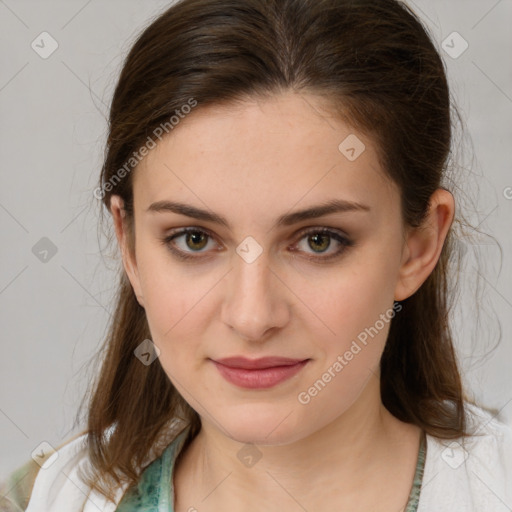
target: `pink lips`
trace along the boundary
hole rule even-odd
[[[309,360],[294,359],[278,357],[266,357],[255,360],[251,360],[243,357],[232,357],[216,360],[212,360],[222,376],[228,381],[238,386],[251,389],[266,388],[272,387],[290,378],[297,373],[306,365]]]

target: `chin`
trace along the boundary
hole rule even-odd
[[[304,418],[298,423],[294,414],[283,414],[282,409],[279,411],[258,412],[253,409],[250,414],[240,413],[242,412],[234,413],[234,417],[221,419],[220,423],[224,425],[228,434],[233,440],[246,444],[266,445],[273,446],[290,444],[303,438],[306,434],[303,429],[306,423]]]

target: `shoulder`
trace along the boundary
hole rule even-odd
[[[30,460],[17,468],[0,481],[0,510],[4,512],[11,512],[23,510],[27,507],[33,485],[37,475],[40,466],[34,461]]]
[[[32,458],[26,461],[8,474],[0,483],[0,510],[5,511],[14,511],[25,510],[28,504],[36,478],[41,469],[46,469],[48,461],[54,452],[50,451],[46,452],[42,451],[37,460]],[[79,437],[83,434],[80,433],[70,438],[58,447],[57,451],[65,445]]]
[[[512,509],[512,427],[498,420],[490,413],[471,404],[467,404],[467,416],[471,436],[450,441],[427,436],[427,452],[418,512],[433,510],[440,512],[455,510],[462,512],[474,512],[485,510],[496,512],[503,510],[508,511]]]
[[[24,510],[28,512],[56,512],[66,510],[66,512],[85,512],[101,510],[107,512],[116,509],[107,503],[105,498],[90,491],[82,480],[82,471],[88,469],[90,465],[87,448],[87,434],[81,433],[69,439],[54,451],[45,456],[40,465],[31,460],[10,474],[4,485],[11,492],[7,495],[12,511]]]
[[[0,510],[8,512],[24,510],[28,512],[96,512],[100,510],[104,512],[114,512],[127,489],[127,485],[123,484],[118,487],[113,502],[88,486],[83,478],[92,468],[88,447],[88,437],[86,433],[81,433],[69,439],[57,448],[55,452],[48,454],[40,467],[35,461],[29,461],[11,474],[3,485],[7,492],[1,492],[0,496],[6,495],[4,501],[0,501]],[[176,439],[176,426],[173,420],[168,427],[164,430],[160,439],[154,445],[141,467],[148,465],[162,454],[162,450],[167,453],[166,448],[171,444],[173,451],[176,444],[171,442]],[[104,434],[108,437],[113,431],[113,426]]]

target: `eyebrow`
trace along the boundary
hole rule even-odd
[[[305,220],[312,219],[334,213],[364,211],[369,212],[371,208],[365,204],[339,199],[333,199],[319,205],[312,206],[306,209],[285,214],[279,217],[275,225],[277,227],[289,226]],[[230,229],[230,224],[224,217],[213,212],[182,203],[162,200],[151,204],[147,209],[148,212],[172,212],[200,220],[207,221],[218,224]]]

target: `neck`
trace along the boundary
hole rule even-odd
[[[201,431],[193,441],[184,457],[181,468],[176,469],[176,486],[181,475],[194,482],[195,492],[203,497],[211,494],[210,503],[237,503],[248,511],[247,502],[252,503],[257,496],[283,496],[283,488],[292,496],[303,497],[306,492],[323,495],[329,488],[344,496],[356,496],[370,485],[375,484],[375,475],[388,474],[394,464],[407,461],[403,470],[413,474],[420,437],[420,428],[397,421],[382,405],[378,386],[368,386],[354,404],[341,415],[320,429],[293,443],[277,445],[255,445],[257,450],[228,437],[213,424],[203,419]],[[241,462],[237,454],[245,447],[249,456],[257,454],[262,456],[255,464]],[[410,487],[406,476],[405,490]],[[312,501],[318,500],[310,496]]]

